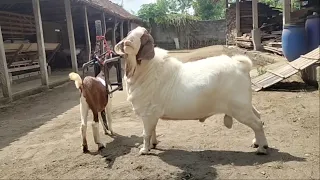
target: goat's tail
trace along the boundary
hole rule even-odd
[[[237,61],[240,62],[241,65],[243,70],[247,72],[249,72],[251,70],[252,66],[252,62],[250,58],[246,56],[242,55],[234,55],[236,56],[232,56],[232,59]]]
[[[82,80],[79,74],[75,73],[76,72],[71,72],[69,75],[70,80],[71,80],[75,81],[75,85],[78,90],[82,85]]]

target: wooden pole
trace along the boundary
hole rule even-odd
[[[129,19],[127,22],[128,30],[128,34],[131,30],[131,23]]]
[[[240,20],[240,5],[239,0],[236,0],[236,29],[237,37],[241,36],[240,27],[241,29]]]
[[[107,28],[105,15],[104,11],[101,16],[102,34],[104,37],[105,39]],[[105,46],[103,40],[100,45],[101,53],[103,54],[105,51]]]
[[[262,49],[261,42],[261,35],[260,30],[258,24],[258,0],[252,0],[252,21],[253,19],[252,26],[253,28],[251,34],[252,34],[252,38],[254,47],[254,50],[260,50]]]
[[[106,34],[107,28],[105,15],[104,11],[101,15],[102,30],[103,35],[105,36]]]
[[[91,47],[90,32],[88,20],[87,6],[84,6],[84,22],[85,32],[85,36],[87,51],[88,55],[87,60],[90,61],[91,53]]]
[[[0,27],[0,80],[2,87],[3,96],[7,98],[9,98],[10,102],[12,99],[12,93],[11,86],[8,69],[7,65],[5,52],[3,40],[1,28],[1,25]]]
[[[64,0],[66,14],[67,24],[68,33],[69,41],[70,50],[71,56],[72,68],[74,72],[78,72],[78,67],[76,53],[75,41],[74,34],[73,23],[71,9],[71,4],[70,0]]]
[[[291,5],[290,0],[283,0],[283,25],[288,24],[290,21],[290,17],[291,7],[290,7]]]
[[[33,10],[35,21],[36,30],[37,40],[38,53],[41,76],[41,79],[42,85],[47,87],[48,89],[49,87],[49,83],[48,74],[46,57],[44,40],[43,33],[42,22],[40,8],[40,4],[39,0],[32,0],[33,6]]]
[[[253,23],[252,21],[253,25],[253,29],[255,29],[259,28],[258,25],[258,5],[257,0],[252,0],[252,17]]]
[[[121,21],[120,28],[120,39],[122,40],[124,37],[124,23],[125,22]]]
[[[114,24],[112,32],[112,43],[113,49],[115,47],[116,43],[116,36],[117,24],[117,20],[115,17],[114,22]]]

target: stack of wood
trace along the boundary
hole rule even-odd
[[[279,55],[283,55],[282,50],[281,41],[281,37],[282,31],[273,31],[269,33],[263,32],[261,32],[261,36],[262,44],[263,48],[267,51],[275,53]],[[236,37],[236,44],[237,46],[249,49],[253,49],[253,45],[251,33],[245,33],[240,37]]]
[[[282,45],[281,41],[282,31],[273,31],[270,33],[263,33],[261,37],[262,39],[262,45],[265,50],[271,52],[275,53],[282,56],[283,54],[282,49]]]
[[[251,49],[253,48],[253,44],[252,40],[251,33],[247,33],[243,34],[241,37],[237,37],[235,38],[236,40],[236,45],[240,47]]]
[[[235,3],[231,4],[227,11],[227,25],[228,43],[231,44],[234,42],[239,46],[246,48],[253,48],[253,45],[251,37],[252,23],[252,1],[240,1],[240,31],[244,35],[240,37],[236,37],[236,32],[233,31],[235,30],[236,16],[235,18],[236,8]],[[276,39],[277,43],[280,39],[281,42],[282,20],[282,16],[281,12],[277,9],[273,8],[266,4],[262,3],[258,3],[258,24],[261,31],[262,41],[267,41],[271,39]]]

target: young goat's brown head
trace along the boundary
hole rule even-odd
[[[141,61],[145,60],[149,60],[153,59],[155,55],[154,48],[154,39],[144,27],[138,26],[138,27],[129,32],[128,35],[115,46],[115,52],[120,55],[124,55],[125,59],[126,71],[126,75],[129,79],[133,75],[137,65],[141,63]]]

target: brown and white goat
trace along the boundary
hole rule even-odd
[[[100,150],[105,147],[101,142],[99,134],[99,112],[101,116],[100,120],[104,130],[105,134],[113,135],[112,125],[111,110],[112,104],[112,100],[110,96],[106,91],[106,84],[102,72],[96,77],[87,76],[82,80],[79,74],[73,72],[69,74],[70,80],[73,80],[77,89],[79,89],[80,93],[80,103],[81,125],[80,129],[81,133],[83,142],[82,143],[84,153],[88,152],[88,147],[86,138],[87,122],[88,111],[91,110],[93,114],[92,130],[95,143],[98,145],[98,149]],[[105,114],[107,115],[107,128],[103,122],[104,120],[106,123]],[[109,91],[111,91],[111,88],[108,84]]]

